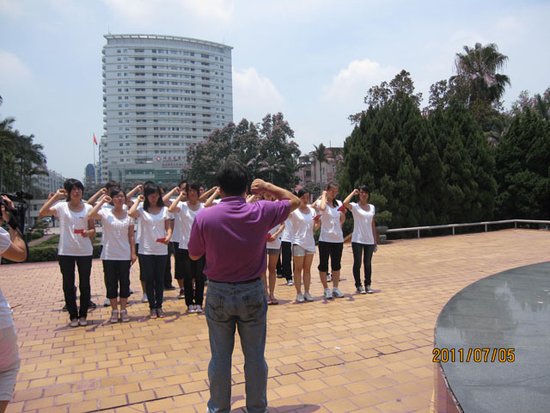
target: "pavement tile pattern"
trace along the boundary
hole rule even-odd
[[[394,241],[380,247],[373,260],[373,286],[376,294],[356,295],[351,269],[352,261],[351,245],[344,245],[341,290],[346,294],[343,299],[324,300],[316,269],[317,256],[312,267],[312,303],[295,303],[296,290],[278,279],[275,293],[281,304],[269,307],[268,320],[267,360],[269,367],[268,397],[271,412],[332,413],[363,412],[427,412],[433,409],[434,370],[432,359],[434,325],[441,309],[453,295],[472,282],[507,269],[550,260],[550,231],[511,229],[485,233]],[[208,334],[204,315],[186,314],[184,302],[176,298],[178,290],[165,293],[166,319],[149,320],[147,304],[140,303],[141,290],[137,265],[132,270],[131,322],[109,324],[110,309],[102,306],[105,296],[101,261],[94,260],[92,274],[92,298],[99,306],[89,314],[87,327],[69,328],[67,313],[61,311],[63,304],[61,277],[57,262],[0,266],[0,284],[14,311],[22,362],[13,402],[8,407],[8,413],[77,413],[101,411],[121,413],[204,412],[208,395],[207,367],[209,359]],[[233,359],[233,412],[245,412],[243,358],[237,339]]]

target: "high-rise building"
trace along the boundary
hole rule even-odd
[[[151,180],[162,184],[177,182],[187,161],[187,153],[190,146],[201,141],[215,129],[222,128],[233,121],[232,96],[232,74],[231,47],[218,43],[181,37],[153,35],[110,35],[104,35],[107,42],[103,49],[103,95],[104,133],[101,139],[99,154],[100,168],[98,175],[101,181],[116,180],[126,185]]]

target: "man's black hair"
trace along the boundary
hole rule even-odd
[[[225,194],[229,196],[239,196],[245,193],[247,187],[248,179],[246,168],[238,161],[233,159],[229,159],[223,163],[218,171],[216,176],[218,184]]]

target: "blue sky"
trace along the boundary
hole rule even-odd
[[[68,177],[81,178],[86,164],[93,161],[92,133],[102,135],[101,49],[105,43],[104,34],[162,34],[204,39],[233,46],[234,122],[244,118],[258,123],[268,113],[284,112],[302,152],[309,152],[317,144],[340,146],[353,129],[346,116],[364,109],[363,98],[370,87],[392,79],[402,68],[410,72],[416,88],[427,100],[429,85],[453,75],[455,55],[466,45],[495,43],[509,60],[503,71],[513,82],[505,96],[505,107],[509,107],[522,90],[540,94],[550,86],[550,29],[550,0],[408,1],[404,0],[37,0],[0,0],[0,95],[5,99],[0,109],[0,117],[16,117],[15,127],[23,134],[35,134],[35,141],[44,145],[49,167]]]

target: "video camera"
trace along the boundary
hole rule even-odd
[[[21,233],[24,233],[25,223],[25,215],[27,208],[28,210],[27,200],[30,200],[34,197],[30,194],[22,191],[18,191],[14,193],[0,193],[0,206],[4,206],[7,210],[7,206],[2,196],[5,196],[11,200],[15,205],[15,209],[8,209],[12,218],[14,219]],[[10,225],[14,223],[11,221]]]

